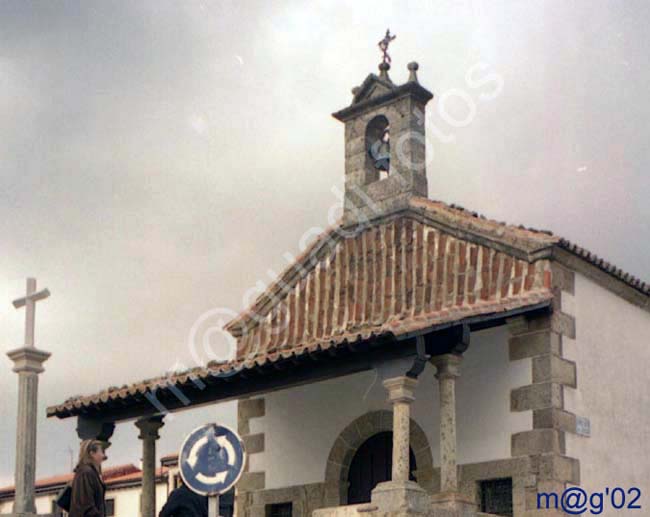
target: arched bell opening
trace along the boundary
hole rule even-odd
[[[376,115],[368,124],[366,128],[365,140],[366,148],[366,184],[374,182],[387,177],[390,172],[390,128],[388,119],[383,115]]]

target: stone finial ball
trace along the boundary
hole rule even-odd
[[[417,62],[410,62],[409,64],[408,62],[407,69],[410,71],[417,71],[419,68],[419,66]]]

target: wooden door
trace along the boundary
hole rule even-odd
[[[367,439],[358,449],[351,463],[348,478],[349,483],[348,494],[348,504],[357,504],[370,502],[372,490],[377,484],[391,479],[392,463],[392,432],[380,432]],[[416,468],[415,458],[412,451],[410,451],[410,472],[412,473]],[[415,477],[411,474],[409,478],[415,482]]]

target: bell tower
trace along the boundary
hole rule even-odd
[[[343,223],[348,224],[372,219],[380,215],[399,210],[407,205],[409,197],[418,196],[427,197],[425,142],[425,106],[433,98],[433,94],[420,85],[417,78],[418,63],[413,62],[408,64],[409,77],[406,83],[397,86],[388,76],[391,60],[387,51],[389,43],[395,38],[388,31],[378,45],[383,54],[382,61],[379,65],[379,75],[369,74],[360,86],[352,89],[353,99],[351,105],[332,115],[345,124],[345,191]]]

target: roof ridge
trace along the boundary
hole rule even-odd
[[[479,212],[469,210],[455,203],[450,204],[440,200],[436,200],[418,196],[413,198],[411,204],[420,205],[434,205],[445,210],[457,213],[467,217],[471,217],[480,221],[496,226],[504,227],[513,230],[517,230],[544,236],[560,238],[559,236],[555,236],[552,231],[544,229],[538,229],[526,226],[522,224],[515,224],[490,218]]]
[[[453,203],[449,204],[439,200],[434,200],[426,198],[419,198],[413,200],[420,204],[430,204],[435,205],[443,209],[451,211],[507,228],[521,230],[532,233],[548,235],[550,237],[555,237],[555,245],[570,252],[635,289],[645,295],[650,296],[650,282],[646,282],[614,265],[590,251],[571,241],[560,236],[556,236],[552,231],[546,230],[541,230],[521,225],[515,225],[489,218],[474,211],[470,211],[459,205]]]
[[[614,265],[590,251],[567,239],[561,238],[558,242],[559,247],[566,250],[583,259],[603,271],[611,275],[644,294],[650,296],[650,283],[646,282]]]

